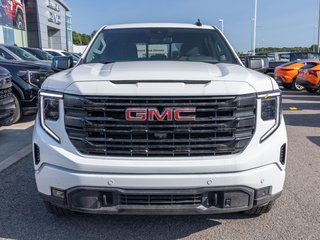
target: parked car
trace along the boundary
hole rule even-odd
[[[8,60],[25,61],[38,63],[45,64],[48,66],[51,66],[51,61],[47,61],[41,60],[36,57],[23,49],[19,47],[8,45],[0,44],[0,56],[1,56]]]
[[[303,67],[299,70],[299,73],[297,77],[297,83],[305,87],[305,88],[308,92],[313,93],[317,92],[320,88],[320,61],[316,61],[318,62],[309,62]]]
[[[313,61],[311,60],[297,60],[292,62],[286,63],[280,66],[275,68],[275,80],[286,89],[293,89],[299,91],[303,91],[304,87],[298,84],[296,80],[297,77],[299,73],[300,68],[302,68],[309,61]]]
[[[53,73],[51,66],[39,63],[34,62],[18,61],[11,61],[1,58],[0,61],[0,66],[7,69],[11,73],[12,79],[12,88],[13,96],[15,100],[15,106],[16,106],[13,117],[11,123],[15,123],[18,122],[22,115],[28,115],[36,113],[37,109],[38,97],[38,92],[41,86],[45,79]]]
[[[74,54],[63,50],[49,49],[42,49],[45,51],[55,57],[62,56],[71,56],[73,59],[74,64],[75,64],[80,60],[80,56],[79,58],[78,56]]]
[[[6,125],[7,125],[12,122],[12,119],[14,114],[15,106],[14,99],[12,93],[12,85],[11,76],[9,71],[1,67],[0,68],[0,127]]]
[[[292,52],[288,53],[286,52],[282,52],[280,53],[272,53],[268,54],[269,62],[269,67],[266,71],[265,73],[270,76],[274,78],[275,76],[275,68],[284,64],[298,60],[309,59],[317,60],[320,59],[320,54],[315,52]],[[274,61],[272,60],[273,58],[274,60]]]
[[[41,60],[50,61],[52,61],[53,57],[50,53],[49,55],[49,53],[37,48],[31,48],[23,47],[21,48],[33,55],[37,58]]]
[[[268,54],[268,58],[270,62],[289,62],[290,60],[290,52],[273,52],[275,53],[270,53]]]
[[[71,53],[79,58],[81,58],[81,54],[79,53],[73,52]]]

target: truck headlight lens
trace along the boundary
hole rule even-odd
[[[262,120],[266,121],[270,120],[274,120],[276,118],[277,112],[277,98],[273,98],[271,99],[262,99],[261,104],[261,116]]]
[[[54,139],[58,142],[60,142],[60,138],[47,126],[47,122],[49,121],[53,121],[54,122],[58,121],[60,114],[59,115],[60,107],[59,109],[60,100],[63,99],[63,95],[61,94],[56,93],[40,92],[40,102],[39,106],[40,112],[39,111],[40,119],[40,123],[42,128]]]
[[[259,99],[261,100],[261,119],[264,121],[273,121],[274,123],[272,127],[261,137],[260,142],[264,141],[272,135],[279,127],[281,123],[281,91],[280,90],[273,92],[259,95]]]
[[[44,96],[43,101],[44,119],[47,120],[53,121],[57,121],[59,118],[59,99],[50,97],[45,97]]]
[[[23,70],[18,72],[18,76],[22,78],[22,79],[28,83],[37,87],[40,88],[43,82],[44,82],[48,75],[47,72],[42,72],[26,70]]]

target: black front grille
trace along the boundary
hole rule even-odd
[[[66,130],[72,143],[81,153],[89,155],[110,156],[153,157],[183,157],[226,155],[241,153],[246,147],[254,134],[256,122],[256,94],[236,96],[192,97],[118,97],[84,96],[65,95],[65,120]],[[196,108],[196,121],[167,121],[140,121],[134,122],[126,120],[125,112],[127,108],[156,108],[160,113],[166,108]]]
[[[12,92],[11,88],[7,88],[5,89],[0,89],[0,100],[7,99],[5,98],[11,97],[12,93]]]
[[[120,195],[120,204],[123,205],[198,205],[202,204],[202,194],[197,194],[195,195]]]

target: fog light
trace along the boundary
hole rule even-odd
[[[255,198],[257,199],[262,198],[270,194],[271,187],[265,187],[267,188],[263,188],[256,191]]]
[[[280,163],[284,165],[285,165],[286,161],[286,144],[285,144],[281,147],[280,152]]]
[[[34,144],[34,161],[37,166],[40,162],[40,149],[38,145],[36,144]]]
[[[59,189],[53,188],[51,188],[51,192],[52,196],[63,199],[65,199],[65,191]]]

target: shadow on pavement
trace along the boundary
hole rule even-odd
[[[320,147],[320,136],[310,136],[306,138],[308,139],[313,143]]]
[[[226,219],[242,219],[246,217],[240,214],[193,216],[116,216],[76,214],[72,216],[58,218],[52,215],[47,212],[37,192],[33,174],[32,158],[29,156],[7,169],[0,174],[0,238],[21,239],[124,239],[174,239],[187,237],[195,233],[203,231],[222,224],[219,220]]]
[[[17,123],[25,123],[35,120],[36,116],[37,115],[31,115],[27,116],[23,116],[19,122]]]

